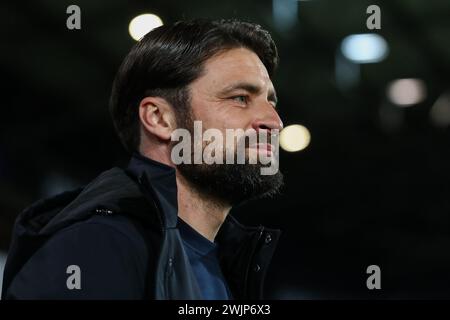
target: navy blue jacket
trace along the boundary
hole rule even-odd
[[[175,214],[162,210],[163,205],[152,186],[152,179],[145,173],[137,178],[121,168],[114,168],[103,173],[85,187],[37,202],[20,214],[16,221],[3,279],[2,299],[201,299],[200,291],[182,244]],[[218,244],[221,267],[234,299],[263,299],[263,284],[267,269],[278,239],[280,232],[262,227],[244,227],[239,223],[229,214],[215,239]],[[74,265],[79,267],[81,289],[69,288],[66,281],[72,274],[67,268]],[[175,170],[162,170],[157,179],[168,179],[175,182]]]

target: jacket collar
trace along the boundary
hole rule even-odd
[[[146,157],[138,153],[134,153],[127,167],[127,171],[136,178],[141,185],[146,189],[145,191],[156,197],[157,205],[162,213],[166,228],[175,228],[177,224],[178,216],[177,187],[176,178],[176,171],[174,168]]]

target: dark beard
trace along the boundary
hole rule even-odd
[[[200,192],[219,199],[233,206],[249,200],[268,197],[272,197],[278,194],[283,184],[283,174],[279,171],[273,175],[261,175],[261,164],[249,164],[181,164],[177,166],[182,176],[196,188]]]
[[[268,166],[261,164],[249,164],[247,158],[244,164],[236,164],[237,159],[235,154],[235,164],[179,164],[177,167],[181,175],[199,192],[208,195],[232,206],[239,204],[246,201],[261,198],[272,197],[279,193],[283,184],[283,174],[278,170],[274,175],[261,175],[261,168]],[[187,129],[193,137],[193,130],[194,118],[192,113],[189,111],[183,115],[179,114],[177,118],[178,127]]]

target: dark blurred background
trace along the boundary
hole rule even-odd
[[[309,145],[299,152],[281,151],[281,168],[286,184],[282,195],[275,199],[248,203],[234,209],[234,214],[245,224],[262,224],[283,229],[283,236],[272,264],[266,286],[268,297],[280,299],[405,298],[450,298],[450,2],[446,0],[392,0],[388,1],[326,0],[295,1],[291,0],[201,1],[160,0],[146,1],[1,1],[0,6],[1,40],[0,61],[1,79],[0,148],[0,252],[0,273],[8,249],[14,218],[27,206],[38,199],[85,184],[102,171],[114,166],[127,164],[127,157],[114,132],[107,107],[112,81],[119,64],[134,43],[128,31],[129,22],[140,13],[157,14],[165,24],[188,18],[238,18],[258,23],[270,31],[278,46],[281,64],[274,81],[280,101],[281,115],[285,125],[300,124],[308,129],[311,137]],[[81,30],[68,30],[66,8],[73,3],[81,8]],[[381,30],[368,30],[366,8],[374,4],[381,8]],[[374,264],[381,268],[381,290],[368,290],[366,268]],[[347,36],[368,33],[356,39]]]

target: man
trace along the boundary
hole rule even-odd
[[[252,198],[272,195],[277,192],[283,182],[281,173],[261,175],[262,163],[231,164],[222,162],[210,163],[191,161],[175,164],[173,151],[176,145],[172,138],[177,129],[194,133],[194,122],[201,121],[203,130],[215,129],[224,134],[227,129],[252,129],[259,133],[275,133],[283,127],[275,108],[276,97],[271,78],[278,62],[276,46],[268,33],[258,25],[232,20],[211,21],[195,20],[157,28],[149,33],[134,46],[121,65],[114,83],[110,104],[113,120],[120,139],[132,157],[127,169],[114,168],[105,172],[83,188],[40,201],[24,211],[17,220],[4,276],[2,297],[7,299],[262,299],[263,281],[280,231],[257,227],[243,227],[229,213],[232,206]],[[274,136],[270,142],[246,145],[246,160],[253,154],[273,156]],[[211,141],[201,141],[201,149],[205,151]],[[216,155],[229,149],[220,144]],[[194,146],[181,156],[194,151]]]

